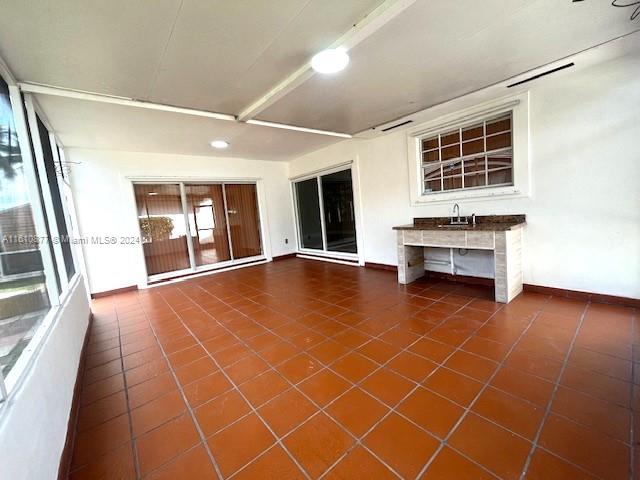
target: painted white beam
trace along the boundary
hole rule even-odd
[[[360,43],[413,4],[417,0],[386,0],[327,48],[342,48],[348,51]],[[238,116],[238,120],[246,121],[256,116],[278,100],[299,86],[315,74],[313,70],[309,58],[307,62],[253,103],[244,109]]]
[[[250,119],[245,122],[249,124],[264,126],[274,128],[298,131],[303,132],[316,134],[330,136],[345,138],[352,138],[352,135],[349,134],[316,129],[308,128],[273,122],[264,121],[252,119]]]
[[[283,129],[315,134],[345,138],[351,138],[351,135],[343,133],[308,128],[279,123],[252,120],[245,122],[240,122],[235,116],[202,110],[187,108],[136,100],[129,98],[76,90],[61,87],[25,82],[20,82],[18,85],[21,91],[25,93],[59,96],[69,98],[106,103],[139,108],[143,108],[182,114],[205,117],[221,120],[259,125],[272,128]]]
[[[19,87],[24,92],[49,95],[115,104],[133,107],[164,111],[211,118],[228,121],[237,121],[237,118],[233,115],[188,108],[179,107],[137,100],[130,98],[83,91],[54,86],[25,82],[20,82]]]

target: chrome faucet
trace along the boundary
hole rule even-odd
[[[451,217],[450,218],[450,224],[453,225],[468,225],[468,217],[461,217],[460,214],[460,209],[458,204],[456,203],[453,208],[453,213]]]

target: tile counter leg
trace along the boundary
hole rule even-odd
[[[397,237],[398,263],[398,282],[402,284],[408,284],[425,275],[424,260],[424,247],[405,245],[403,243],[403,232],[398,230]]]
[[[523,278],[521,254],[522,246],[522,229],[517,229],[500,232],[496,232],[494,257],[495,267],[495,302],[508,303],[520,293],[522,292],[523,286]]]

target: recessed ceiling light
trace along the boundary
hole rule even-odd
[[[349,57],[347,53],[344,49],[339,48],[337,49],[327,49],[320,52],[313,56],[311,63],[312,68],[318,73],[329,74],[338,72],[344,69],[349,64]]]
[[[223,140],[215,140],[210,142],[210,145],[215,148],[220,149],[225,149],[229,147],[229,143],[227,141]]]

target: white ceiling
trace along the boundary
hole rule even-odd
[[[276,130],[272,128],[190,115],[53,96],[36,95],[38,102],[63,145],[73,147],[141,152],[168,153],[210,156],[222,156],[275,161],[286,161],[335,142],[337,138],[287,130]],[[226,139],[231,145],[227,150],[217,150],[208,145],[210,141],[217,138]]]
[[[0,53],[18,80],[46,84],[237,115],[306,62],[316,52],[328,46],[380,4],[380,0],[4,0],[0,17]],[[258,115],[260,119],[314,128],[355,133],[489,85],[597,45],[640,28],[640,20],[630,21],[631,9],[612,7],[610,1],[528,0],[418,0],[351,50],[348,70],[334,76],[313,76]],[[213,154],[207,142],[216,137],[227,137],[233,145],[224,155],[285,161],[340,139],[177,114],[38,95],[38,99],[62,142],[68,146],[208,155]]]
[[[632,22],[628,19],[631,12],[613,8],[608,1],[594,1],[575,4],[568,0],[455,0],[438,0],[417,2],[351,51],[352,62],[342,75],[331,77],[315,76],[284,98],[260,114],[258,118],[351,133],[355,133],[480,89],[599,44],[639,28],[640,20]]]

